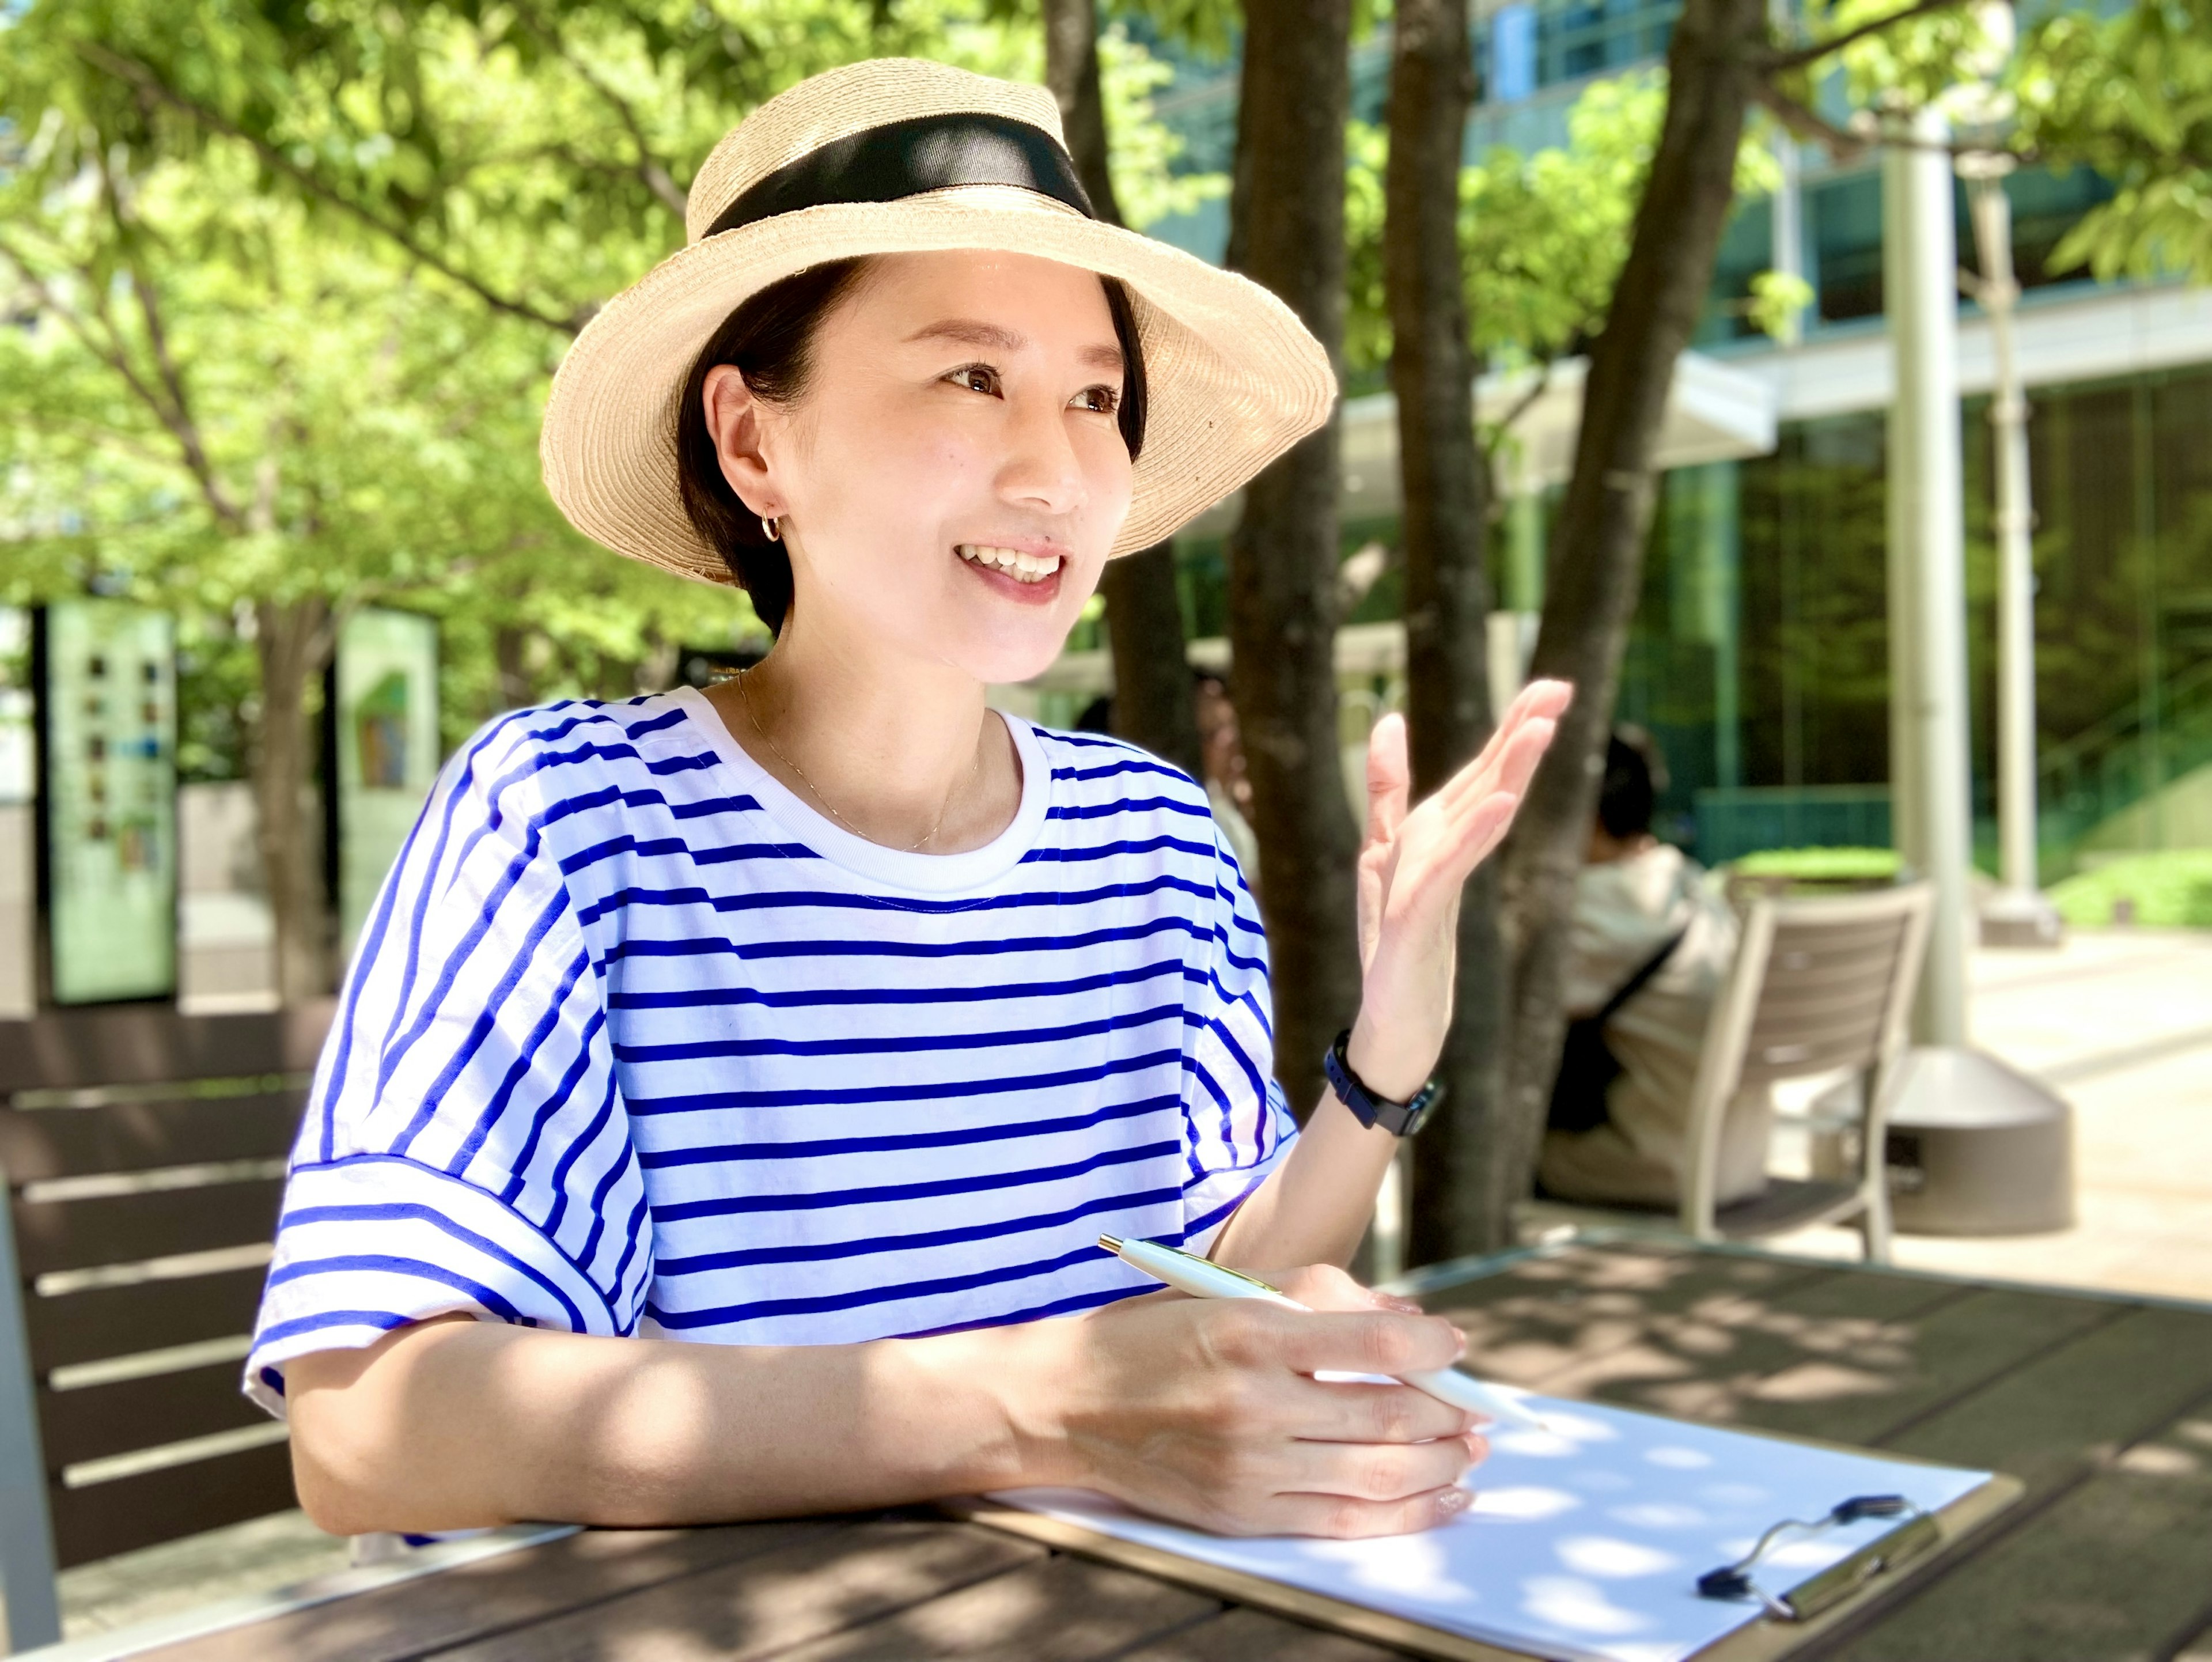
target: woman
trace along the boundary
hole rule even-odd
[[[450,763],[365,932],[303,1126],[247,1384],[290,1421],[301,1499],[326,1529],[429,1531],[525,1519],[663,1525],[858,1507],[1030,1483],[1080,1484],[1222,1530],[1365,1534],[1424,1528],[1465,1504],[1456,1480],[1483,1450],[1468,1416],[1407,1388],[1318,1382],[1314,1372],[1438,1367],[1461,1348],[1449,1326],[1363,1294],[1341,1275],[1396,1139],[1332,1099],[1300,1137],[1273,1087],[1263,936],[1195,784],[1122,744],[1042,732],[985,709],[985,685],[1031,676],[1052,661],[1109,555],[1156,541],[1321,422],[1334,392],[1323,356],[1284,307],[1247,283],[1090,218],[1046,94],[929,64],[883,61],[816,78],[764,106],[722,143],[692,186],[691,241],[592,321],[557,378],[543,441],[550,488],[574,523],[623,552],[714,581],[743,581],[778,642],[763,665],[714,691],[520,712],[493,722]],[[1565,692],[1526,698],[1481,762],[1408,814],[1401,729],[1378,734],[1362,909],[1366,1002],[1340,1054],[1370,1117],[1416,1096],[1448,1018],[1453,905],[1462,876],[1502,833]],[[1316,1316],[1162,1297],[1095,1244],[1100,1232],[1168,1239],[1288,1277]]]

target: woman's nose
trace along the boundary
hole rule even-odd
[[[1068,433],[1065,409],[1048,399],[1017,400],[1009,429],[1012,445],[999,475],[999,493],[1008,502],[1055,514],[1066,514],[1080,506],[1088,492],[1079,457]]]

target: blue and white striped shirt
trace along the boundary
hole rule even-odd
[[[1094,1245],[1100,1232],[1201,1244],[1284,1155],[1295,1127],[1273,1081],[1266,947],[1250,895],[1192,781],[1124,743],[1008,723],[1024,773],[1020,809],[992,844],[950,857],[892,852],[847,833],[808,807],[738,749],[702,696],[686,690],[615,705],[574,702],[500,717],[449,762],[365,929],[302,1123],[246,1379],[256,1399],[281,1412],[283,1363],[309,1351],[365,1345],[405,1323],[452,1312],[561,1330],[748,1343],[846,1342],[1026,1320],[1096,1307],[1152,1285]]]

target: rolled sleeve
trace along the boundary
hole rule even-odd
[[[314,1350],[362,1347],[410,1323],[452,1313],[584,1334],[635,1331],[652,1264],[645,1190],[616,1075],[599,976],[550,846],[540,773],[570,758],[560,747],[570,728],[556,707],[495,721],[450,764],[378,900],[325,1050],[298,1141],[245,1380],[249,1396],[281,1415],[285,1364]]]

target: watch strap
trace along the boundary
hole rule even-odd
[[[1325,1056],[1324,1068],[1332,1090],[1364,1127],[1380,1126],[1403,1139],[1415,1134],[1445,1093],[1443,1083],[1432,1076],[1412,1099],[1402,1102],[1379,1096],[1366,1087],[1351,1068],[1347,1056],[1349,1029],[1340,1033]]]

